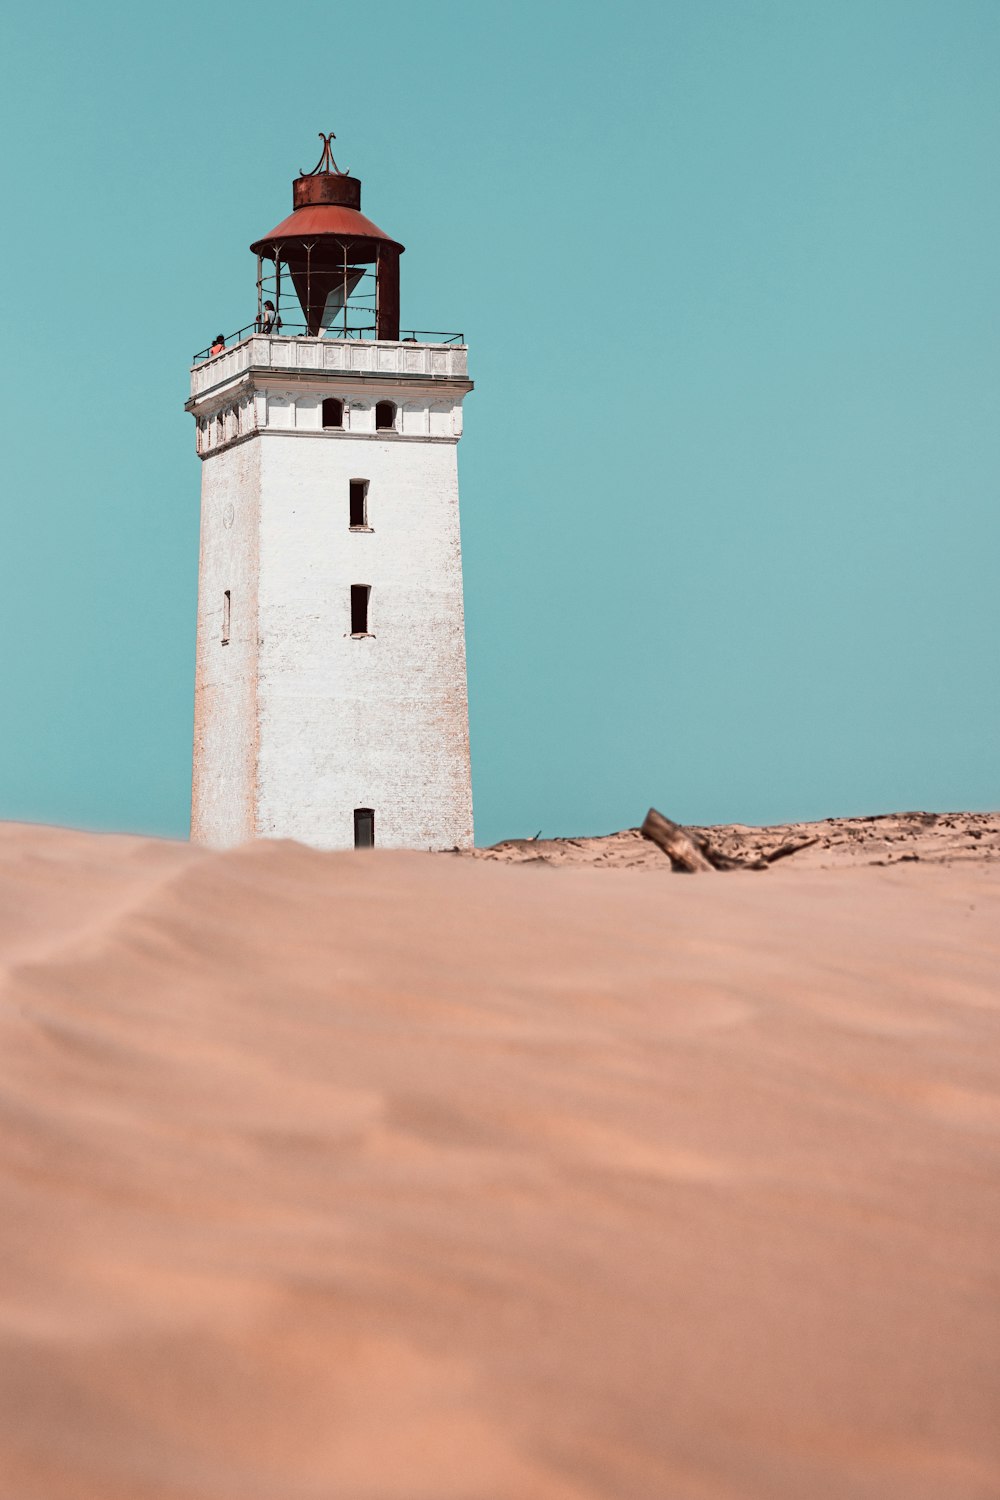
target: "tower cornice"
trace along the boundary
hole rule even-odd
[[[224,404],[238,391],[294,389],[304,392],[328,393],[332,387],[347,392],[367,390],[381,394],[399,393],[408,400],[424,396],[435,401],[449,396],[461,399],[475,388],[471,379],[460,380],[447,376],[437,378],[418,375],[403,375],[380,372],[321,371],[291,370],[280,367],[250,365],[238,374],[189,398],[184,409],[189,412],[207,413]]]

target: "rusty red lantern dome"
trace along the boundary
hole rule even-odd
[[[345,337],[360,330],[350,327],[348,310],[352,294],[374,265],[374,307],[369,309],[376,338],[395,341],[399,339],[399,257],[405,248],[360,212],[361,181],[338,169],[330,146],[335,135],[319,133],[324,146],[319,162],[311,172],[303,172],[293,181],[293,212],[270,232],[249,247],[259,258],[258,288],[265,284],[260,265],[265,260],[273,261],[279,312],[282,265],[287,268],[304,315],[306,330],[312,336],[335,333],[342,326]]]

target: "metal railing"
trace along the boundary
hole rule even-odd
[[[320,336],[310,335],[305,324],[287,322],[282,318],[266,331],[256,321],[225,336],[222,347],[217,354],[227,353],[246,339],[258,334],[274,337],[311,338],[320,343],[332,343],[375,338],[375,324],[338,325],[337,332]],[[405,329],[401,329],[398,342],[437,343],[448,345],[464,345],[463,333]],[[213,357],[214,343],[193,355],[192,364],[199,364]]]

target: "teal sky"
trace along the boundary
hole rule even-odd
[[[319,130],[336,130],[339,163],[363,178],[363,208],[402,243],[403,323],[466,332],[474,381],[460,457],[477,837],[596,832],[639,822],[650,802],[680,821],[764,821],[898,809],[998,807],[1000,588],[1000,9],[995,0],[707,0],[637,4],[329,3],[141,6],[41,4],[7,10],[0,84],[6,296],[3,492],[0,817],[187,835],[200,477],[185,400],[191,352],[252,316],[254,264],[247,245],[290,210],[290,179],[317,159]]]

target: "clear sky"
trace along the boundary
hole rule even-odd
[[[200,477],[185,401],[191,352],[252,316],[254,263],[247,246],[289,211],[291,177],[316,162],[319,130],[336,131],[339,163],[363,178],[363,208],[402,243],[403,323],[466,332],[474,381],[460,458],[477,837],[594,832],[639,822],[651,802],[680,821],[764,821],[896,809],[1000,806],[1000,6],[992,0],[659,0],[655,3],[330,3],[146,6],[39,3],[6,11],[0,95],[6,356],[2,365],[3,494],[0,817],[187,835]]]

